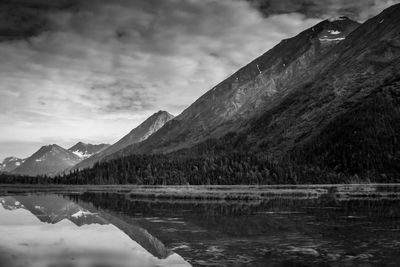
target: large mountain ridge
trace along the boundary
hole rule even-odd
[[[246,122],[241,132],[237,132],[224,139],[225,151],[233,150],[260,153],[281,162],[291,161],[302,166],[303,171],[308,174],[312,173],[321,180],[325,176],[355,175],[368,180],[391,181],[400,175],[400,145],[399,141],[400,119],[400,4],[387,9],[377,16],[367,21],[330,50],[324,57],[330,60],[322,60],[309,71],[315,73],[301,85],[291,92],[276,105],[267,109],[260,115]],[[188,153],[197,154],[215,152],[215,147],[204,150],[196,148]]]
[[[324,56],[360,25],[358,23],[342,16],[339,20],[332,21],[326,20],[304,31],[292,38],[284,40],[276,46],[241,69],[220,83],[202,96],[173,120],[168,123],[148,139],[119,152],[113,158],[134,153],[167,153],[190,147],[209,138],[218,138],[230,131],[237,131],[251,118],[278,104],[281,100],[293,90],[313,77],[315,73],[308,71],[322,60],[333,60]]]

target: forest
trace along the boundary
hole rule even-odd
[[[223,155],[194,157],[179,157],[160,154],[154,155],[133,155],[98,163],[93,167],[79,171],[75,170],[67,174],[54,177],[40,176],[35,177],[0,174],[0,183],[59,184],[127,184],[150,185],[182,185],[186,184],[197,185],[262,184],[309,184],[379,182],[400,182],[400,178],[374,175],[365,177],[354,174],[338,172],[328,168],[322,169],[318,166],[299,164],[289,161],[274,162],[263,154],[249,153],[233,153]]]

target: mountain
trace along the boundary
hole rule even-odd
[[[10,172],[12,171],[19,166],[24,162],[24,159],[22,159],[14,157],[8,157],[3,160],[3,161],[0,165],[0,172]]]
[[[360,24],[345,17],[341,17],[337,20],[326,20],[304,31],[295,37],[285,40],[226,79],[202,96],[173,120],[169,122],[156,133],[146,140],[119,153],[116,157],[136,153],[166,153],[190,147],[209,138],[220,137],[230,131],[237,131],[242,123],[261,113],[266,109],[276,105],[293,90],[315,74],[309,70],[322,61],[329,61],[333,59],[325,57],[326,53],[345,39],[347,35],[357,28]]]
[[[200,98],[181,114],[143,142],[132,145],[106,158],[104,163],[79,175],[83,181],[100,181],[105,177],[111,177],[108,182],[125,182],[145,184],[187,183],[194,184],[305,183],[382,182],[400,182],[400,4],[396,4],[359,26],[345,18],[333,21],[324,21],[292,38],[284,41],[262,56],[243,68]]]
[[[97,162],[112,154],[117,152],[122,149],[134,144],[141,142],[146,139],[161,128],[166,123],[175,117],[166,111],[159,111],[147,119],[137,127],[130,132],[117,142],[114,144],[97,153],[76,165],[74,168],[81,169],[93,166]]]
[[[343,174],[386,182],[390,182],[400,175],[400,34],[400,3],[385,10],[377,16],[367,21],[331,50],[325,57],[333,60],[323,60],[310,71],[315,73],[314,77],[291,93],[280,103],[252,122],[246,132],[253,148],[266,151],[276,157],[290,157],[303,166],[311,166],[312,171],[318,175],[330,173],[337,175]]]
[[[84,142],[79,142],[67,150],[73,153],[83,160],[103,150],[109,146],[108,144],[101,144],[97,145],[82,143]]]
[[[377,16],[367,21],[334,46],[308,68],[308,75],[303,76],[303,83],[296,79],[297,84],[280,101],[265,106],[263,112],[242,124],[240,130],[229,134],[211,144],[205,143],[187,151],[192,155],[237,152],[255,153],[274,162],[291,182],[342,182],[349,177],[355,181],[398,182],[400,174],[400,12],[400,3],[385,10]]]
[[[65,169],[71,167],[76,164],[81,160],[78,156],[71,152],[55,144],[41,147],[40,149],[31,156],[25,160],[25,162],[11,172],[15,174],[26,175],[47,175],[51,176],[56,174]]]

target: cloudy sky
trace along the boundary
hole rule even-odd
[[[113,143],[157,110],[166,110],[176,116],[197,98],[242,66],[271,48],[281,40],[292,36],[324,19],[334,16],[345,15],[361,22],[400,0],[150,0],[0,0],[0,160],[7,156],[27,157],[44,144],[56,143],[67,148],[79,141],[94,143]]]

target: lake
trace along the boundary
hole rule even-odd
[[[347,186],[320,187],[320,194],[289,194],[286,188],[270,188],[274,192],[285,190],[285,194],[267,193],[262,199],[234,200],[151,198],[140,197],[124,192],[98,192],[66,190],[41,191],[2,189],[0,195],[0,267],[28,266],[45,267],[168,266],[378,266],[400,266],[400,186],[365,185]]]

